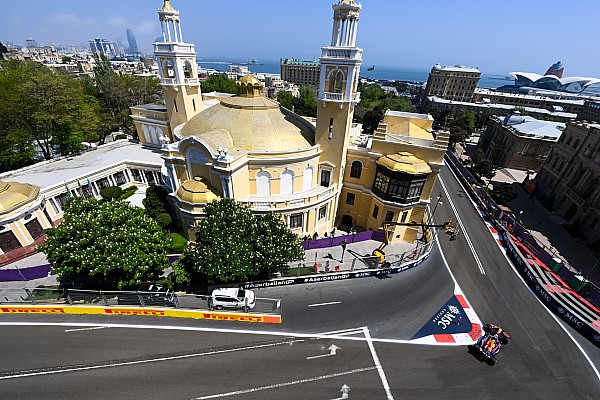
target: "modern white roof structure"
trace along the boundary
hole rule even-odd
[[[517,86],[533,87],[570,92],[581,92],[588,86],[596,83],[600,83],[600,79],[587,77],[580,77],[576,76],[559,78],[555,75],[541,75],[536,73],[520,72],[511,72],[510,74],[515,80]]]
[[[503,124],[512,127],[523,136],[533,137],[543,139],[557,140],[560,136],[565,128],[566,124],[535,119],[535,118],[528,116],[522,116],[517,112],[505,117]]]
[[[124,140],[114,142],[103,145],[79,155],[41,162],[28,167],[0,174],[0,181],[26,183],[38,186],[42,191],[81,179],[83,184],[87,183],[84,179],[103,170],[108,169],[126,162],[132,164],[154,165],[164,169],[164,164],[159,150],[142,147],[139,143],[135,143]],[[166,174],[166,170],[162,172]]]

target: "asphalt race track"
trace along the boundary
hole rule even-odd
[[[514,339],[502,349],[494,368],[481,363],[467,352],[466,346],[430,346],[407,343],[453,295],[454,283],[436,246],[427,261],[416,268],[384,279],[369,278],[257,290],[257,296],[283,299],[283,324],[275,325],[134,317],[60,316],[0,316],[0,391],[2,399],[213,399],[341,399],[345,390],[348,399],[488,399],[504,397],[515,399],[600,399],[600,379],[578,347],[561,326],[544,308],[516,275],[461,189],[447,170],[442,170],[441,177],[446,191],[437,183],[444,200],[434,215],[439,222],[454,216],[447,192],[466,229],[455,242],[440,234],[441,248],[459,285],[482,321],[497,323],[508,330]],[[593,361],[600,360],[599,349],[583,344]],[[60,323],[64,326],[8,326],[18,323]],[[477,250],[478,264],[468,243]]]

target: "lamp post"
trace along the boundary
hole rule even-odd
[[[342,254],[341,261],[343,262],[345,252],[347,244],[346,240],[344,239],[340,244],[342,248]]]
[[[437,198],[436,203],[432,212],[432,221],[434,221],[434,216],[437,209],[438,205],[443,204],[441,200],[442,198],[442,193],[440,193]]]

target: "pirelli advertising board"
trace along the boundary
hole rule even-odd
[[[27,305],[19,306],[6,306],[0,306],[0,314],[22,314],[39,315],[44,314],[48,315],[65,314],[119,315],[122,316],[150,316],[203,319],[209,320],[266,323],[273,323],[277,324],[281,323],[281,315],[270,315],[243,313],[216,312],[197,310],[169,309],[152,308],[118,307],[69,306],[58,306],[54,305],[42,306]]]

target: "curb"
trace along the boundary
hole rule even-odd
[[[88,315],[143,316],[186,318],[222,321],[265,323],[280,324],[282,321],[281,315],[263,314],[254,314],[226,312],[217,312],[197,310],[179,309],[157,308],[125,307],[111,307],[89,306],[51,305],[39,306],[0,306],[0,314],[37,315],[56,315],[65,314]]]

